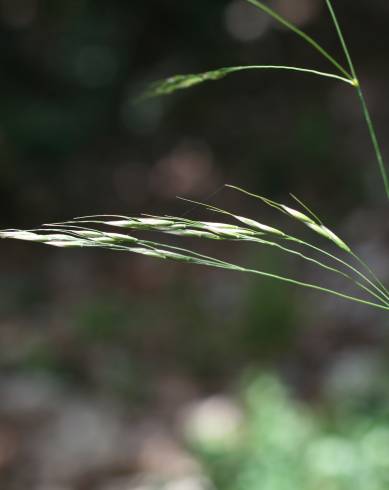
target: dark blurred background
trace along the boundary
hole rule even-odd
[[[389,424],[375,427],[373,412],[387,414],[388,322],[383,313],[264,279],[97,250],[59,250],[33,244],[2,241],[0,259],[0,488],[6,490],[106,490],[307,489],[386,488],[389,481]],[[205,215],[203,210],[176,199],[177,195],[208,202],[273,225],[286,226],[287,222],[258,203],[221,186],[228,182],[287,203],[291,191],[315,209],[329,226],[343,236],[387,280],[389,273],[387,204],[368,134],[353,89],[339,82],[286,72],[247,72],[135,106],[133,100],[149,82],[178,73],[193,73],[224,66],[251,64],[287,64],[331,71],[331,66],[305,43],[241,0],[186,1],[170,0],[0,0],[0,198],[2,227],[28,228],[46,222],[95,213]],[[265,406],[282,406],[284,411],[263,426],[274,427],[287,420],[285,434],[292,430],[297,402],[310,411],[295,433],[307,432],[307,420],[351,428],[340,441],[319,428],[307,454],[320,479],[288,486],[272,477],[288,471],[278,455],[265,465],[270,476],[265,482],[251,476],[262,460],[246,470],[241,466],[241,453],[253,455],[264,437],[244,449],[230,448],[232,435],[251,424],[246,401],[248,386],[264,383]],[[385,0],[336,1],[336,8],[367,94],[384,151],[388,155],[389,106],[387,102],[389,34],[387,28],[389,5]],[[334,286],[331,277],[284,256],[258,248],[193,241],[184,244],[236,262]],[[274,0],[272,6],[319,41],[344,62],[336,35],[322,0]],[[334,453],[355,474],[347,448],[354,448],[354,422],[377,432],[366,432],[368,455],[386,454],[378,463],[384,483],[366,480],[363,487],[345,486],[349,480],[324,458]],[[273,395],[281,390],[277,377],[294,395]],[[281,454],[288,442],[279,443]]]

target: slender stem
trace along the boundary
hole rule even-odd
[[[351,255],[358,261],[377,283],[382,289],[386,293],[386,297],[389,298],[389,292],[387,288],[385,286],[379,279],[371,268],[358,256],[355,253],[351,252]]]
[[[389,307],[368,301],[355,297],[333,290],[316,285],[299,281],[289,278],[252,269],[248,269],[241,267],[237,266],[233,266],[230,270],[239,270],[243,272],[248,272],[271,278],[277,279],[281,281],[308,288],[317,290],[337,296],[346,299],[356,302],[368,305],[389,311]]]
[[[334,74],[326,72],[322,72],[317,70],[305,68],[291,66],[275,65],[247,65],[249,66],[235,67],[231,68],[230,72],[234,72],[247,70],[264,69],[275,69],[282,70],[293,71],[312,74],[317,75],[323,77],[335,79],[339,80],[354,86],[354,82],[348,75],[347,78]]]
[[[320,253],[325,255],[346,267],[360,277],[376,290],[381,296],[381,300],[387,304],[389,300],[389,296],[387,292],[385,287],[378,281],[373,273],[368,269],[373,276],[377,282],[381,287],[379,287],[367,277],[367,276],[347,262],[321,248],[314,245],[309,242],[305,241],[293,236],[288,235],[288,236],[283,238],[287,240],[293,241],[302,245],[310,248]],[[355,258],[361,263],[361,259],[360,259],[352,253],[350,254]],[[366,268],[367,267],[365,264],[361,264]]]
[[[361,88],[351,56],[341,28],[334,10],[331,0],[326,0],[326,3],[335,27],[350,69],[360,102],[363,114],[368,127],[368,129],[375,153],[381,175],[384,185],[387,198],[389,199],[389,181],[385,166],[383,159],[382,153],[371,117],[362,88]]]
[[[380,296],[374,293],[367,287],[363,284],[358,281],[355,281],[356,284],[361,288],[367,292],[371,294],[376,298],[382,303],[388,306],[389,306],[389,304],[388,302],[383,300]]]
[[[330,266],[320,261],[315,259],[295,250],[287,248],[276,242],[272,242],[267,240],[251,238],[248,238],[244,241],[261,243],[265,245],[269,245],[280,249],[288,253],[299,256],[301,258],[307,261],[315,264],[325,269],[340,275],[349,280],[380,301],[380,302],[389,307],[389,298],[372,282],[364,275],[347,263],[333,255],[326,252],[315,246],[311,246],[307,243],[303,244],[318,251],[320,251],[333,259],[335,259],[344,266],[346,266],[355,272],[378,291],[381,294],[379,295],[346,273],[340,270]],[[301,244],[301,241],[297,239],[295,240],[290,236],[291,241]]]
[[[382,309],[389,310],[389,306],[376,303],[352,296],[346,294],[335,290],[330,289],[314,284],[302,282],[291,278],[270,273],[254,269],[245,268],[228,262],[224,262],[205,255],[197,254],[183,248],[169,247],[170,248],[176,248],[182,252],[197,255],[199,258],[187,256],[182,256],[183,260],[185,258],[195,261],[199,265],[206,265],[233,271],[238,271],[256,274],[261,276],[275,279],[295,285],[331,294],[341,298]],[[160,244],[154,244],[160,247],[164,247],[166,245]],[[137,251],[128,247],[127,251]],[[163,248],[159,248],[158,250],[163,252]],[[167,255],[165,258],[170,259]]]
[[[246,268],[230,263],[216,260],[211,257],[205,256],[201,260],[200,258],[196,261],[196,257],[187,257],[183,256],[182,258],[192,258],[199,265],[206,265],[233,271],[237,271],[256,274],[261,276],[279,280],[280,281],[299,286],[323,292],[345,299],[362,304],[367,305],[381,309],[389,310],[389,306],[376,303],[342,293],[338,291],[330,289],[317,285],[303,282],[290,278],[273,274],[258,270]],[[184,252],[191,253],[190,251],[183,249],[179,249]],[[135,251],[137,250],[132,250],[128,247],[128,251]],[[157,250],[159,250],[163,252],[162,248]],[[168,255],[166,258],[171,259]],[[159,245],[162,247],[165,245]]]
[[[332,0],[325,0],[332,19],[340,41],[343,50],[345,55],[352,75],[355,81],[357,81],[356,71],[348,48],[341,28],[333,7],[331,1]]]
[[[387,198],[389,199],[389,182],[388,177],[383,159],[382,152],[379,144],[374,126],[369,112],[363,92],[359,83],[357,87],[357,92],[361,105],[362,109],[368,128],[370,136],[378,163],[381,175],[384,185]]]
[[[258,0],[246,0],[272,17],[280,23],[295,33],[302,38],[309,44],[314,48],[341,72],[344,76],[350,80],[354,79],[353,78],[342,65],[338,62],[320,45],[311,37],[292,24],[284,18],[279,14]]]

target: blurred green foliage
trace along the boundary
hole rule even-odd
[[[245,417],[238,434],[227,433],[216,445],[205,436],[197,439],[195,446],[218,489],[223,490],[366,490],[385,490],[389,484],[389,413],[387,400],[373,411],[351,409],[330,415],[321,409],[307,406],[297,399],[273,376],[262,375],[248,388],[245,398]]]

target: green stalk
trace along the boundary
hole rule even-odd
[[[285,247],[278,243],[266,240],[251,238],[243,239],[244,241],[261,243],[267,245],[277,248],[291,254],[296,255],[309,262],[316,264],[324,269],[335,273],[344,277],[377,299],[385,305],[389,307],[389,298],[373,283],[365,276],[346,262],[314,246],[310,246],[309,244],[290,236],[285,237],[285,239],[301,244],[303,244],[323,253],[331,258],[336,260],[343,265],[346,266],[355,272],[378,291],[381,294],[379,295],[346,273],[340,270],[330,266],[322,262],[295,250]]]
[[[339,80],[354,86],[354,81],[348,76],[345,77],[330,73],[320,71],[313,69],[292,66],[276,65],[246,65],[248,66],[231,67],[231,69],[225,69],[230,71],[231,73],[234,72],[249,70],[267,69],[293,71],[305,73],[312,74],[320,76]]]
[[[355,88],[357,92],[361,107],[368,129],[378,164],[387,197],[389,200],[389,181],[384,162],[381,149],[378,140],[374,125],[371,118],[363,91],[360,84],[350,53],[341,28],[334,10],[331,0],[325,0],[336,30],[345,55],[351,72]]]
[[[315,49],[323,56],[345,76],[349,80],[353,81],[353,78],[342,65],[338,62],[318,43],[311,37],[291,23],[284,18],[279,14],[258,0],[246,0],[250,3],[263,11],[267,14],[272,17],[282,25],[286,27],[303,39]]]
[[[331,289],[325,288],[321,286],[309,283],[302,282],[294,279],[274,274],[268,273],[254,269],[250,269],[230,264],[229,263],[227,269],[232,270],[251,273],[279,280],[280,281],[307,288],[316,290],[340,297],[355,302],[375,307],[380,309],[389,310],[389,307],[368,301],[336,291]],[[218,267],[224,267],[222,266],[215,266]]]
[[[383,283],[379,279],[374,272],[368,265],[368,264],[364,262],[361,258],[352,252],[351,254],[363,267],[371,276],[373,278],[386,294],[385,295],[388,299],[389,297],[389,292],[388,290]]]
[[[389,306],[376,303],[352,296],[346,294],[335,290],[326,288],[315,284],[302,282],[285,276],[282,276],[254,269],[245,268],[231,263],[221,261],[204,255],[197,254],[199,258],[189,255],[181,255],[181,260],[212,267],[241,272],[250,273],[274,279],[294,285],[330,294],[348,300],[380,309],[389,310]],[[113,249],[133,252],[137,253],[135,247],[125,247],[105,245],[99,248]],[[169,249],[173,248],[190,254],[194,253],[182,248],[168,246]],[[171,258],[167,255],[166,259],[173,260],[178,260],[178,258]],[[163,249],[159,248],[154,250],[163,252]],[[165,247],[166,245],[159,244],[160,247]]]
[[[357,87],[356,87],[361,106],[369,132],[379,167],[385,190],[387,198],[389,199],[389,183],[388,176],[386,171],[381,149],[378,140],[374,126],[369,112],[363,92],[359,83]]]
[[[373,282],[364,274],[361,271],[354,267],[348,262],[334,255],[329,252],[306,241],[293,236],[288,236],[283,239],[289,240],[295,242],[312,249],[324,255],[341,264],[353,272],[365,281],[377,291],[380,295],[380,300],[386,304],[388,304],[389,299],[389,295],[387,290],[383,284],[378,280],[376,276],[366,264],[357,256],[351,251],[351,255],[372,275],[377,282],[377,285]],[[377,295],[367,288],[368,291],[375,296]],[[363,289],[366,287],[362,285]]]

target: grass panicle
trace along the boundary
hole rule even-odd
[[[353,301],[384,309],[389,309],[389,293],[369,269],[370,277],[340,257],[318,246],[280,229],[263,223],[255,219],[235,214],[208,204],[190,201],[206,208],[211,212],[236,220],[240,225],[219,221],[203,221],[171,216],[150,216],[132,217],[112,215],[98,215],[75,218],[69,221],[44,225],[40,228],[29,230],[0,230],[0,238],[37,242],[57,247],[70,248],[91,247],[130,252],[157,258],[257,274],[293,284],[326,292]],[[324,270],[342,277],[346,281],[352,283],[364,296],[354,296],[312,283],[307,283],[286,276],[276,275],[269,272],[252,269],[198,253],[192,250],[165,243],[141,239],[127,233],[112,232],[112,228],[118,228],[135,233],[140,232],[157,232],[163,235],[173,235],[182,238],[195,238],[253,243],[258,246],[270,247],[284,253],[295,256]],[[357,257],[345,243],[333,232],[318,220],[288,206],[257,195],[235,186],[229,187],[256,198],[266,205],[276,209],[288,217],[301,223],[317,234],[330,240],[342,252]],[[311,254],[312,250],[325,256],[326,261],[319,259]],[[292,247],[288,244],[306,247],[303,251]],[[364,264],[360,258],[359,264]]]
[[[290,195],[301,209],[295,208],[231,185],[227,186],[256,199],[309,229],[315,238],[324,239],[327,246],[331,246],[330,250],[303,237],[297,236],[253,218],[239,215],[212,205],[189,201],[225,218],[233,219],[236,224],[226,222],[193,220],[181,217],[144,215],[140,217],[131,217],[120,215],[97,215],[78,217],[66,222],[48,224],[36,229],[26,230],[9,229],[0,231],[0,238],[21,240],[41,243],[57,247],[67,248],[92,247],[140,254],[158,258],[255,274],[334,295],[345,299],[389,311],[389,291],[365,262],[355,254],[349,245],[321,221],[319,217],[297,197]],[[178,75],[156,82],[146,89],[140,99],[168,95],[180,90],[187,89],[208,81],[217,81],[230,74],[247,70],[281,70],[312,74],[345,82],[356,90],[367,125],[386,192],[389,199],[389,182],[377,136],[353,62],[331,0],[324,0],[338,36],[348,67],[347,69],[319,43],[260,0],[246,0],[252,5],[291,31],[314,49],[333,66],[337,73],[319,71],[315,69],[280,65],[254,65],[227,67],[196,74]],[[166,243],[141,239],[132,234],[139,232],[155,232],[165,235],[172,235],[182,238],[193,238],[247,242],[258,246],[271,247],[283,253],[289,254],[338,276],[356,288],[356,294],[351,294],[325,287],[319,284],[305,282],[283,275],[245,267]],[[119,228],[121,233],[111,230]]]

